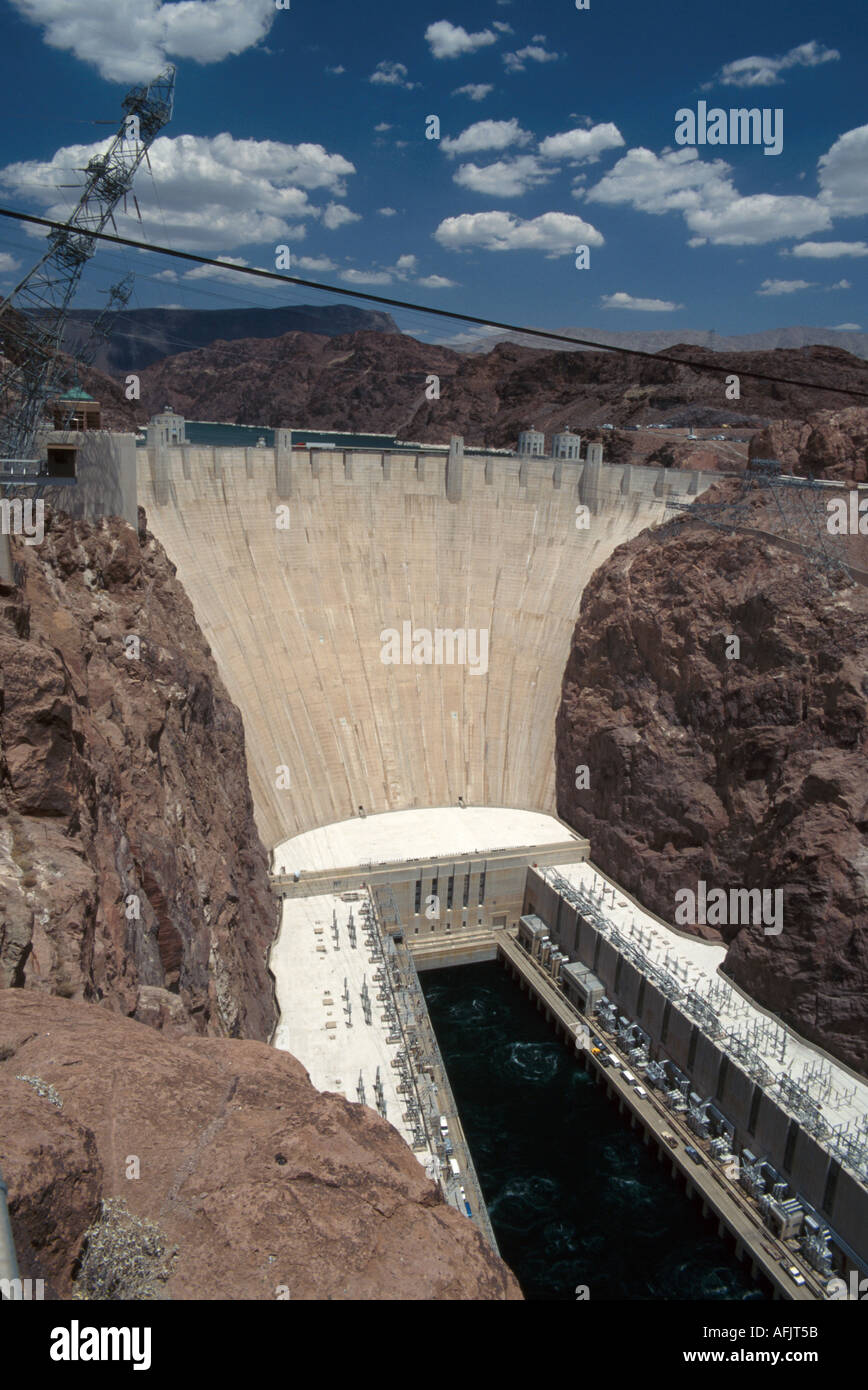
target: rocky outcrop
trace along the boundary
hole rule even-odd
[[[765,420],[841,405],[841,397],[823,392],[823,386],[868,389],[868,363],[832,346],[738,354],[716,353],[683,344],[670,349],[677,357],[713,368],[702,372],[669,362],[597,352],[551,351],[505,342],[483,356],[468,355],[396,333],[356,332],[332,338],[294,331],[278,338],[220,342],[155,363],[141,372],[141,419],[170,401],[186,418],[263,425],[398,433],[403,439],[446,443],[453,432],[464,435],[468,444],[515,448],[518,431],[532,425],[549,433],[570,424],[585,434],[604,425],[647,424],[673,418],[684,424],[762,425]],[[740,401],[728,403],[724,390],[726,374],[752,371],[793,379],[797,385],[780,385],[743,376]],[[431,374],[440,377],[440,398],[429,401],[425,389]],[[620,445],[624,462],[637,441],[627,435]],[[735,454],[723,448],[720,459],[732,468]],[[607,457],[613,457],[611,432],[606,432]]]
[[[852,407],[844,409],[814,412],[805,419],[776,420],[752,438],[749,452],[751,458],[777,459],[785,473],[857,483],[868,482],[868,408]]]
[[[49,515],[41,545],[12,544],[20,584],[0,587],[0,984],[93,1001],[170,1031],[267,1038],[276,1019],[265,957],[277,926],[277,909],[267,885],[267,858],[254,824],[241,719],[225,691],[192,609],[162,548],[145,528],[137,530],[117,519],[94,526]]]
[[[733,535],[685,524],[666,536],[647,532],[615,551],[586,588],[565,675],[557,726],[558,814],[590,840],[592,858],[661,918],[674,924],[675,893],[704,879],[710,887],[783,889],[784,917],[781,935],[765,935],[758,926],[720,927],[728,948],[725,969],[750,995],[848,1064],[868,1072],[868,594],[863,587],[826,588],[817,569],[761,538]],[[590,787],[577,791],[577,767],[588,766]]]
[[[95,1007],[17,990],[0,991],[0,1164],[10,1187],[10,1212],[22,1276],[47,1279],[46,1297],[68,1298],[74,1291],[86,1240],[104,1202],[123,1200],[135,1224],[156,1225],[166,1254],[154,1288],[169,1299],[519,1299],[515,1280],[469,1220],[447,1205],[399,1134],[371,1110],[334,1094],[317,1092],[298,1061],[261,1043],[202,1037],[173,1038]],[[115,1297],[133,1297],[137,1288],[123,1289],[129,1236],[109,1219],[99,1232],[99,1261],[87,1260],[90,1289],[112,1288]]]

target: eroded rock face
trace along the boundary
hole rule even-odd
[[[276,1013],[265,958],[277,925],[277,910],[267,885],[267,858],[253,821],[241,717],[228,698],[185,594],[162,548],[145,529],[137,530],[115,518],[96,526],[47,515],[45,540],[36,546],[12,542],[22,584],[0,586],[0,985],[23,987],[96,1002],[170,1031],[268,1038]]]
[[[725,969],[751,996],[850,1065],[868,1072],[868,590],[850,585],[830,593],[803,560],[756,539],[692,527],[664,538],[648,532],[616,550],[587,587],[565,676],[557,726],[558,812],[591,842],[591,858],[665,921],[675,923],[675,893],[704,879],[710,887],[784,889],[784,917],[781,935],[764,935],[761,926],[720,927],[728,948]],[[576,767],[589,767],[590,788],[576,790]],[[727,659],[727,634],[740,638],[739,659]]]
[[[291,332],[277,338],[219,342],[155,362],[141,373],[141,416],[162,408],[167,399],[186,418],[299,428],[393,432],[408,440],[446,443],[451,432],[463,434],[468,444],[515,448],[518,432],[532,424],[549,434],[570,424],[605,441],[607,459],[640,462],[647,452],[647,442],[598,432],[602,424],[646,424],[677,415],[684,425],[722,423],[761,425],[764,421],[840,404],[841,397],[823,392],[823,386],[866,389],[868,363],[835,347],[732,354],[681,344],[669,350],[682,361],[713,365],[714,371],[696,371],[677,363],[598,352],[551,351],[504,342],[482,355],[466,354],[400,334],[362,331],[329,338],[313,333]],[[797,385],[780,385],[744,375],[738,403],[724,401],[722,383],[727,374],[753,372],[792,379]],[[707,445],[705,451],[730,470],[740,458],[738,451]],[[437,374],[444,383],[440,400],[424,399],[427,375]],[[674,453],[677,466],[700,447],[680,442]]]
[[[0,1163],[9,1182],[12,1220],[22,1277],[46,1277],[49,1296],[70,1297],[76,1260],[100,1198],[122,1197],[135,1215],[158,1224],[174,1254],[164,1294],[171,1299],[275,1299],[281,1289],[292,1299],[519,1299],[518,1285],[469,1220],[447,1205],[399,1134],[370,1109],[314,1088],[297,1060],[257,1042],[189,1036],[173,1038],[102,1009],[25,990],[0,990]],[[40,1218],[48,1192],[59,1222],[56,1236]],[[15,1079],[21,1073],[53,1088],[62,1110],[30,1083]],[[135,1158],[141,1176],[130,1179]]]
[[[868,408],[851,407],[845,409],[819,411],[802,420],[796,419],[775,420],[751,439],[750,457],[777,459],[785,473],[859,483],[868,481]]]

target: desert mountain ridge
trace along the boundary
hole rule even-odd
[[[545,352],[505,342],[486,354],[464,354],[401,334],[363,331],[331,337],[291,331],[281,337],[220,342],[158,361],[141,371],[141,397],[135,414],[140,425],[168,402],[186,418],[244,424],[395,433],[405,439],[436,443],[460,433],[469,445],[514,448],[519,430],[533,426],[548,433],[569,426],[588,436],[607,424],[623,428],[659,423],[704,429],[726,426],[748,435],[777,419],[802,419],[819,410],[839,410],[868,400],[868,362],[832,346],[736,354],[712,352],[686,343],[675,346],[684,363],[600,353]],[[738,401],[726,398],[726,377],[749,372],[792,379],[794,385],[742,376]],[[611,438],[607,457],[624,462],[639,440],[623,439],[618,447]],[[729,458],[729,466],[743,466],[747,448]],[[430,377],[437,377],[438,398],[428,399]],[[866,395],[840,395],[841,386]],[[647,437],[650,448],[664,442]]]

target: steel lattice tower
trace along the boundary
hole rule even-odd
[[[0,349],[6,359],[0,382],[0,459],[37,466],[36,439],[43,422],[46,403],[61,386],[60,350],[66,315],[78,286],[83,269],[96,250],[96,236],[112,220],[115,207],[131,192],[135,173],[157,135],[172,117],[175,71],[171,65],[150,83],[130,90],[122,104],[126,116],[108,148],[90,159],[85,169],[86,180],[78,204],[64,225],[49,232],[48,249],[0,306]],[[123,282],[112,288],[109,307],[124,303],[130,291]]]
[[[827,527],[826,490],[821,482],[811,477],[784,475],[777,460],[752,459],[745,472],[738,477],[739,487],[735,495],[721,501],[711,502],[699,499],[691,503],[668,502],[667,506],[688,519],[726,531],[761,531],[773,538],[777,536],[793,545],[823,573],[831,585],[836,576],[851,577],[848,566]],[[773,504],[760,519],[753,515],[752,505],[758,497]]]

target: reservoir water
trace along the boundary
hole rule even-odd
[[[427,972],[420,976],[430,1014],[502,1256],[513,1269],[527,1299],[573,1301],[577,1285],[587,1285],[589,1300],[761,1300],[763,1293],[693,1203],[589,1075],[575,1062],[545,1020],[502,967],[494,962]]]

